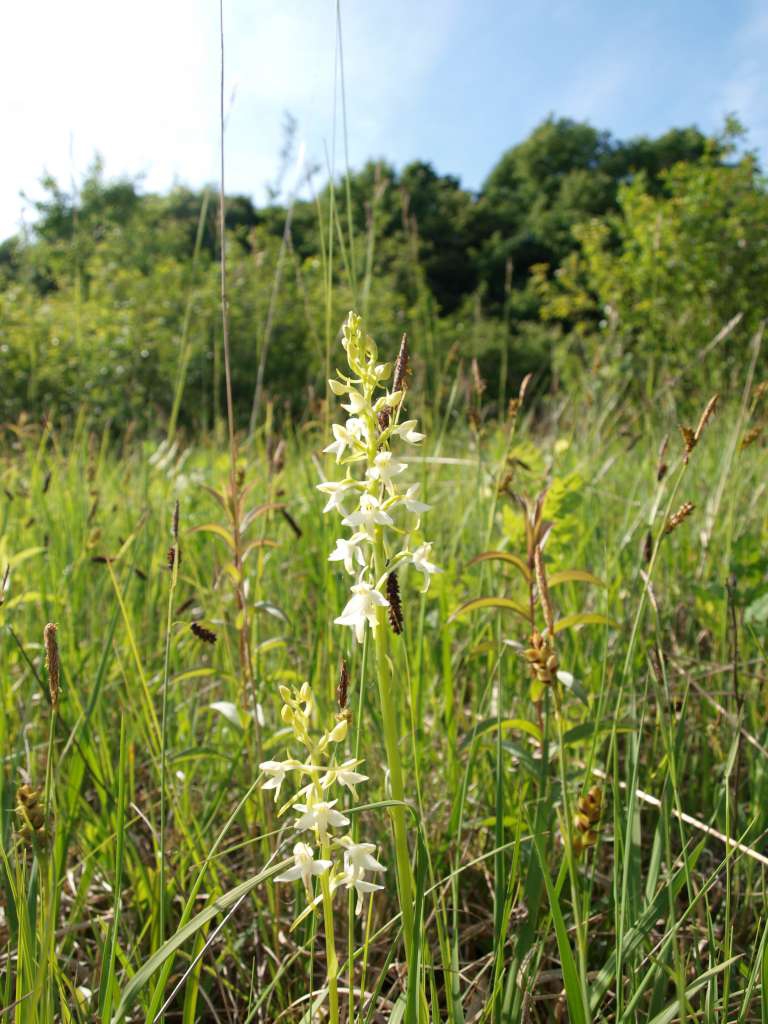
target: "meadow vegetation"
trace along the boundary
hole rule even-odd
[[[374,164],[308,203],[257,211],[238,198],[229,204],[223,304],[213,198],[203,195],[141,196],[133,183],[105,183],[95,172],[75,198],[52,188],[33,237],[7,242],[0,251],[2,376],[0,588],[0,1018],[30,1024],[58,1021],[305,1022],[748,1022],[768,1019],[766,634],[768,574],[764,428],[768,415],[762,335],[768,264],[768,197],[753,158],[734,158],[732,128],[712,141],[690,131],[621,145],[585,126],[551,120],[502,159],[477,198],[422,164],[397,173]]]

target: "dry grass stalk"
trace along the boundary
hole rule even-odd
[[[518,397],[510,399],[507,412],[508,419],[513,425],[519,411],[523,403],[533,375],[529,373],[522,380],[519,390]]]
[[[395,364],[392,387],[392,394],[407,390],[408,385],[407,378],[409,371],[409,354],[407,334],[403,333],[401,343]],[[378,415],[379,428],[383,431],[389,427],[392,411],[390,407],[386,405]]]
[[[719,400],[719,394],[715,393],[710,399],[700,417],[694,436],[697,444],[709,420],[715,412],[717,404]]]
[[[58,708],[60,684],[60,663],[57,639],[57,624],[48,622],[44,630],[44,644],[46,655],[46,666],[48,677],[51,704],[54,710]]]
[[[768,856],[765,855],[709,826],[705,823],[671,806],[669,813],[678,820],[716,839],[728,847],[734,849],[768,867]],[[641,802],[658,809],[662,808],[662,802],[657,798],[646,792],[636,788],[633,793]],[[592,767],[592,773],[598,778],[605,781],[608,777],[606,773],[600,769]],[[618,785],[621,790],[628,790],[627,784],[619,780]]]
[[[478,362],[476,357],[473,357],[471,363],[471,369],[474,392],[477,399],[479,400],[486,389],[486,383],[481,375]]]
[[[554,634],[554,614],[540,545],[537,545],[534,553],[534,563],[537,587],[544,617],[551,638]]]
[[[678,526],[688,518],[695,508],[694,504],[690,502],[684,502],[675,513],[670,516],[665,526],[664,533],[668,534],[675,530]]]
[[[710,398],[701,415],[695,430],[686,426],[680,426],[680,430],[683,438],[684,446],[684,451],[683,462],[687,464],[691,453],[697,445],[708,422],[714,413],[719,400],[719,394],[715,394]]]

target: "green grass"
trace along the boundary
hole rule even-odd
[[[239,454],[250,504],[284,503],[300,537],[277,507],[254,520],[246,537],[261,540],[245,562],[255,694],[244,693],[238,616],[227,542],[219,533],[194,528],[228,521],[205,487],[226,488],[229,455],[202,439],[179,465],[153,466],[148,443],[115,445],[80,428],[66,438],[34,425],[5,430],[0,475],[0,568],[12,566],[0,620],[0,716],[2,809],[0,1010],[21,1024],[57,1020],[302,1021],[325,1006],[323,918],[309,914],[291,931],[305,899],[297,889],[270,881],[290,856],[294,838],[258,784],[260,759],[285,756],[278,686],[310,680],[322,723],[333,715],[339,658],[348,659],[353,726],[345,743],[369,776],[353,819],[388,866],[386,892],[373,896],[368,916],[350,919],[345,898],[334,900],[342,1020],[367,1021],[745,1021],[764,1019],[766,999],[765,857],[766,801],[765,652],[765,449],[738,450],[750,403],[719,412],[685,466],[673,434],[665,480],[656,481],[658,441],[676,423],[634,423],[631,438],[590,411],[570,409],[556,421],[467,429],[460,403],[424,412],[431,435],[409,471],[434,509],[423,524],[444,571],[425,596],[404,572],[405,633],[390,639],[390,691],[399,719],[416,907],[409,943],[423,993],[407,985],[374,650],[357,646],[333,620],[347,599],[347,584],[328,560],[337,524],[322,515],[317,454],[328,440],[312,422],[285,431],[285,464],[276,470],[267,455],[277,439],[258,431]],[[548,572],[587,569],[603,586],[567,581],[551,588],[556,619],[592,612],[616,621],[616,627],[588,621],[556,635],[559,660],[580,684],[565,691],[559,719],[549,691],[536,711],[526,664],[513,644],[528,646],[528,626],[515,610],[490,606],[451,615],[471,598],[503,596],[526,606],[526,585],[514,564],[471,560],[490,548],[526,557],[522,518],[510,492],[535,496],[546,479],[551,485],[543,516],[554,523],[545,547]],[[62,663],[61,705],[54,727],[50,841],[33,850],[20,834],[15,795],[20,784],[45,785],[50,715],[41,639],[46,621],[57,621]],[[568,823],[581,793],[602,784],[605,802],[596,845],[578,855]],[[175,497],[181,500],[180,564],[174,593],[167,562]],[[665,517],[689,499],[697,508],[673,533],[663,536]],[[188,627],[198,619],[218,634],[215,646],[202,643]],[[648,529],[653,540],[650,564],[642,556]]]

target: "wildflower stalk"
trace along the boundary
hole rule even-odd
[[[390,363],[379,363],[377,345],[364,331],[361,318],[351,311],[343,326],[343,340],[349,371],[330,381],[331,391],[347,400],[342,405],[350,414],[344,426],[333,424],[334,441],[323,450],[335,454],[337,464],[364,467],[364,478],[355,478],[348,469],[345,480],[323,482],[318,488],[330,497],[324,511],[337,511],[342,517],[342,524],[353,531],[351,536],[339,538],[328,560],[341,563],[348,574],[357,578],[351,597],[335,623],[351,627],[358,642],[363,644],[368,627],[373,632],[375,656],[385,748],[394,805],[390,810],[393,827],[398,891],[409,972],[415,968],[413,953],[414,891],[406,825],[406,797],[399,741],[398,707],[393,692],[390,650],[390,623],[395,634],[403,630],[396,571],[410,565],[423,575],[422,592],[428,589],[431,574],[441,571],[431,561],[431,543],[410,546],[409,535],[417,530],[420,521],[407,519],[430,509],[417,498],[418,484],[401,485],[401,477],[409,467],[396,458],[391,448],[396,439],[408,445],[418,445],[425,437],[415,429],[416,420],[399,421],[407,380],[408,346],[404,336],[394,370]],[[426,1018],[426,1003],[420,991],[420,1016]],[[350,514],[344,504],[352,498],[357,506]],[[420,985],[418,977],[409,976],[409,983]],[[383,383],[393,376],[391,390]]]
[[[338,973],[338,960],[335,943],[333,904],[333,896],[328,871],[321,876],[320,882],[322,897],[326,955],[326,967],[330,1024],[339,1024]],[[331,852],[330,842],[326,842],[321,845],[321,859],[330,860]]]
[[[310,730],[314,701],[309,684],[305,682],[298,692],[281,685],[280,692],[284,702],[280,717],[292,732],[294,742],[304,747],[307,756],[301,761],[290,755],[282,761],[268,760],[259,765],[266,778],[261,788],[274,791],[276,801],[287,776],[309,777],[309,783],[298,790],[278,811],[278,816],[290,809],[300,813],[292,825],[298,834],[310,833],[319,846],[320,858],[315,859],[313,846],[304,841],[297,842],[293,847],[294,865],[275,878],[276,882],[302,882],[309,904],[294,921],[293,929],[322,902],[325,945],[329,1020],[333,1024],[339,1024],[338,974],[339,964],[336,950],[333,901],[335,893],[341,888],[357,892],[357,913],[362,913],[364,896],[381,889],[382,885],[366,880],[366,873],[381,873],[387,869],[374,858],[375,845],[358,842],[356,836],[334,834],[330,830],[347,829],[352,823],[336,806],[338,798],[328,801],[329,790],[341,786],[354,796],[357,784],[367,781],[367,777],[356,770],[360,763],[356,757],[339,763],[334,748],[347,738],[349,719],[344,707],[336,716],[334,724],[316,740]],[[343,857],[343,867],[334,861],[334,856],[340,852]],[[314,878],[319,878],[320,895],[315,895]]]
[[[407,963],[411,963],[413,920],[413,882],[406,827],[405,791],[400,753],[397,709],[394,703],[389,654],[389,637],[387,607],[379,607],[378,611],[378,623],[375,632],[375,651],[378,685],[386,755],[389,772],[392,798],[399,804],[391,809],[395,846],[397,884],[402,915]],[[375,544],[376,560],[376,572],[379,577],[383,574],[383,539],[379,536]]]
[[[167,731],[168,687],[170,672],[170,655],[173,614],[173,604],[177,586],[180,558],[179,535],[179,522],[180,508],[178,498],[174,506],[171,531],[173,544],[169,552],[170,579],[167,604],[162,689],[160,768],[160,816],[159,839],[159,911],[158,915],[159,937],[159,946],[165,941],[166,875],[166,798],[167,772]]]

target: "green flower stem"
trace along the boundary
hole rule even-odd
[[[333,907],[333,896],[330,885],[329,872],[325,871],[320,877],[320,884],[322,897],[326,954],[326,968],[329,1004],[329,1024],[339,1024],[338,975],[339,968],[335,942]],[[309,774],[314,787],[316,797],[321,800],[323,793],[320,781],[319,770],[315,767]],[[330,860],[331,854],[330,840],[326,839],[320,846],[320,859]],[[314,766],[317,750],[315,744],[307,747],[310,755],[310,763]]]
[[[338,961],[335,944],[333,905],[333,899],[330,887],[329,874],[327,870],[321,875],[320,882],[322,895],[326,954],[326,965],[329,1005],[329,1018],[330,1024],[339,1024],[338,973]],[[321,859],[330,859],[330,844],[326,842],[321,845]]]
[[[375,648],[377,675],[386,753],[390,777],[392,798],[402,804],[406,803],[400,752],[396,705],[394,701],[388,649],[389,631],[386,607],[378,607],[378,625],[375,631]],[[402,915],[406,954],[409,967],[412,959],[413,905],[413,883],[406,828],[406,811],[404,806],[394,806],[391,810],[394,835],[399,899]],[[377,528],[374,549],[376,576],[380,579],[386,569],[382,531]]]

